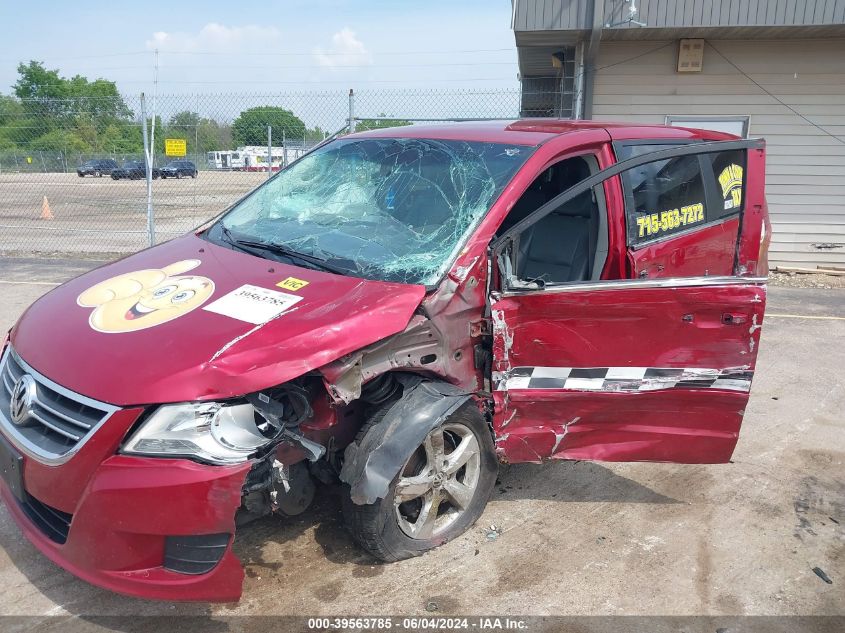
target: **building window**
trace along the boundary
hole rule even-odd
[[[721,132],[730,133],[742,138],[747,138],[748,136],[750,117],[746,116],[724,117],[706,117],[684,116],[666,116],[666,124],[671,126],[702,129]]]

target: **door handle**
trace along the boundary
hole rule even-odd
[[[738,325],[746,323],[748,321],[748,317],[746,314],[736,313],[723,313],[721,320],[722,324],[729,325]]]

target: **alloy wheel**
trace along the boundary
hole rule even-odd
[[[480,448],[478,440],[472,430],[463,424],[450,423],[432,430],[426,437],[423,443],[405,465],[395,488],[394,499],[395,515],[401,530],[410,538],[427,540],[439,536],[465,512],[475,496],[481,472]]]

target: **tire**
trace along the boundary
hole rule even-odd
[[[99,171],[95,171],[93,175],[98,178],[102,176],[101,172]]]
[[[197,176],[197,172],[192,172],[194,173],[191,176],[194,180]]]
[[[84,174],[83,173],[79,173],[78,171],[78,175],[80,178],[84,178]]]
[[[490,430],[480,413],[471,405],[462,407],[429,433],[392,481],[386,497],[368,505],[355,505],[348,494],[344,495],[343,506],[346,524],[354,539],[361,547],[380,560],[391,562],[418,556],[464,533],[481,516],[495,485],[498,463]],[[449,456],[458,451],[467,456],[454,466],[449,465]],[[362,429],[357,442],[367,433],[379,432],[372,423]],[[439,462],[444,465],[438,470],[432,465]],[[431,509],[437,503],[436,514],[432,515]],[[397,499],[406,499],[396,505]]]
[[[176,173],[176,177],[177,179],[181,179],[182,175],[180,171],[177,171]]]
[[[120,177],[116,174],[113,173],[111,176],[112,179],[115,180],[119,180]]]

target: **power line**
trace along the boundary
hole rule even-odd
[[[314,55],[315,51],[307,52],[252,52],[190,51],[174,51],[160,50],[161,55],[226,56],[230,57],[234,54],[241,56],[249,56],[272,57],[276,56],[291,57],[306,57]],[[392,56],[405,55],[445,55],[504,52],[515,52],[513,47],[506,48],[486,49],[471,49],[412,51],[370,51],[371,55],[388,55]],[[153,55],[154,51],[150,50],[115,53],[108,53],[72,56],[49,56],[41,60],[53,60],[94,59],[108,57],[114,57],[140,55]],[[331,57],[348,55],[348,52],[317,51],[317,54]],[[0,61],[17,61],[23,63],[22,58],[4,57]]]
[[[845,145],[845,140],[829,131],[822,126],[817,124],[775,95],[745,72],[726,56],[709,41],[706,41],[707,45],[711,48],[723,59],[745,77],[766,94],[783,106],[790,110],[794,114],[812,126],[841,143]]]
[[[306,80],[294,81],[282,81],[255,79],[256,80],[214,81],[180,80],[159,81],[159,84],[176,84],[180,85],[207,84],[225,85],[230,84],[289,84],[318,86],[322,84],[340,84],[347,85],[351,82],[355,84],[368,83],[414,83],[406,79],[396,80],[351,80],[347,79],[341,80],[322,80],[311,82]],[[510,80],[505,77],[494,77],[482,78],[475,77],[471,78],[449,79],[438,79],[434,82],[456,82],[497,81]],[[152,83],[148,80],[117,80],[112,83],[127,84],[125,83],[146,84]],[[431,82],[433,80],[416,80],[421,81]]]
[[[369,51],[373,55],[416,55],[441,54],[445,55],[471,53],[516,52],[512,46],[507,48],[487,49],[430,50],[422,51]],[[310,56],[316,53],[312,51],[309,52],[237,52],[238,55],[258,56],[262,57],[275,56]],[[165,50],[161,53],[169,55],[197,55],[220,56],[231,56],[233,52],[209,51],[167,51]],[[317,54],[329,56],[344,56],[350,54],[346,52],[317,51]]]
[[[224,69],[236,69],[240,70],[257,69],[272,69],[277,70],[300,69],[316,69],[327,68],[331,69],[344,68],[362,69],[401,68],[444,67],[455,67],[462,66],[466,67],[489,66],[517,66],[515,61],[507,62],[469,62],[465,63],[457,62],[418,64],[351,64],[327,66],[318,64],[306,65],[221,65],[216,64],[212,66],[206,65],[188,65],[166,66],[165,70],[194,69],[207,69],[211,70]],[[76,68],[93,68],[95,72],[110,70],[130,70],[134,69],[149,70],[149,65],[135,66],[103,66],[87,67],[83,65]]]
[[[59,56],[43,58],[37,61],[43,61],[46,59],[66,60],[75,59],[85,59],[109,57],[131,56],[134,55],[152,55],[154,51],[133,51],[135,52],[113,53],[107,53],[92,55],[68,56]],[[26,63],[20,58],[6,57],[4,58],[0,58],[0,61],[16,61],[22,63]]]

